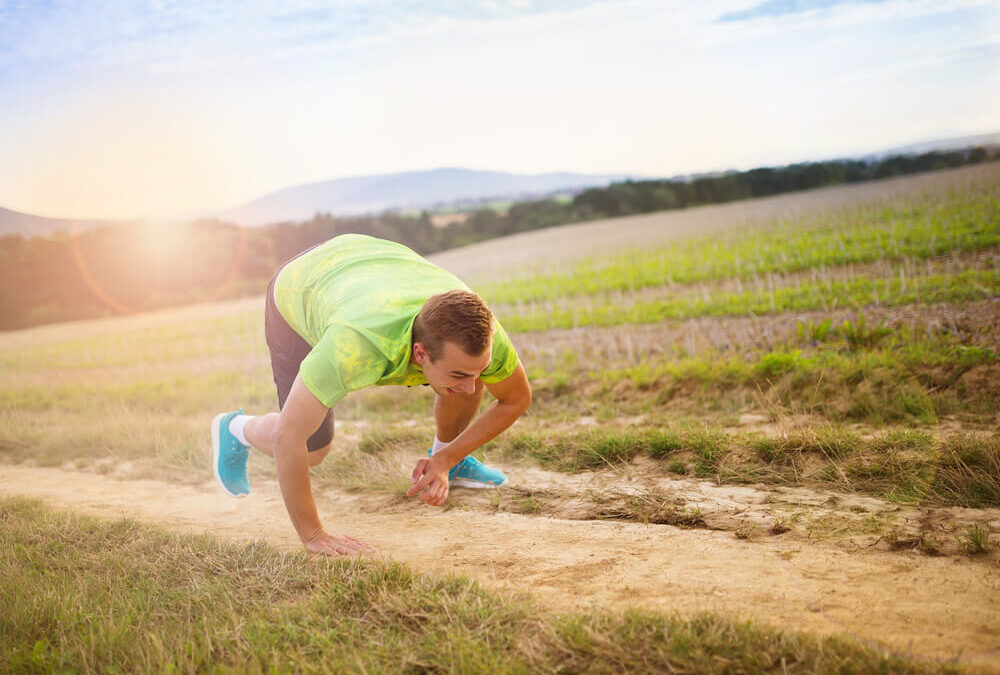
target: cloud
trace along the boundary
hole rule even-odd
[[[117,66],[164,59],[179,48],[194,52],[206,63],[218,58],[227,63],[226,53],[243,50],[259,58],[286,51],[289,44],[357,45],[445,20],[464,22],[488,22],[576,11],[598,4],[598,0],[549,0],[541,3],[528,0],[485,0],[477,2],[453,0],[342,0],[332,3],[327,0],[245,0],[221,0],[195,3],[167,0],[144,2],[133,0],[52,0],[38,3],[22,2],[0,3],[0,69],[67,65]]]
[[[996,0],[951,0],[944,2],[937,0],[768,0],[746,7],[735,8],[716,15],[713,21],[715,25],[737,23],[760,23],[759,19],[798,19],[809,24],[839,25],[875,21],[887,17],[913,17],[940,15],[978,9],[993,14],[998,6]]]
[[[728,12],[719,16],[716,21],[720,23],[748,21],[766,17],[776,17],[828,10],[841,5],[872,4],[881,4],[887,0],[769,0],[743,10]]]

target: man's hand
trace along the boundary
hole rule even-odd
[[[407,492],[407,496],[419,495],[419,498],[427,504],[433,506],[442,506],[447,499],[449,490],[448,467],[443,468],[434,457],[419,460],[412,474],[412,485]]]
[[[375,551],[372,547],[367,544],[347,535],[330,534],[321,529],[303,542],[307,550],[311,552],[330,556],[345,555],[355,555]]]

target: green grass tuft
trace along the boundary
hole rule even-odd
[[[972,555],[983,553],[987,550],[990,534],[989,529],[982,525],[977,524],[966,527],[958,536],[957,539],[960,546],[965,553]]]
[[[949,436],[942,444],[931,490],[932,498],[942,503],[975,508],[1000,507],[1000,432],[986,438],[965,434]]]

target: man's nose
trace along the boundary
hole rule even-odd
[[[470,394],[474,393],[475,389],[475,382],[472,378],[462,381],[459,386],[459,390],[463,393]]]

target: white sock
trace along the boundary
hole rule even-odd
[[[249,446],[250,444],[246,439],[243,432],[245,424],[251,417],[251,416],[241,414],[233,417],[229,424],[229,430],[244,446]]]
[[[432,455],[437,453],[441,450],[447,447],[451,442],[446,443],[441,441],[435,436],[432,448]]]

